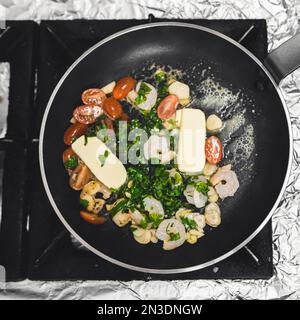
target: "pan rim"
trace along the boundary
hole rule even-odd
[[[100,257],[114,264],[124,268],[144,273],[159,274],[172,274],[196,271],[215,264],[227,258],[235,253],[248,244],[263,228],[271,218],[277,207],[285,191],[290,175],[292,163],[293,145],[293,137],[290,117],[287,106],[280,88],[275,81],[270,73],[261,61],[252,53],[242,45],[229,37],[219,32],[206,27],[201,26],[189,23],[177,22],[159,22],[144,24],[125,29],[103,39],[83,53],[67,70],[57,84],[51,95],[45,110],[42,121],[39,138],[39,158],[40,170],[44,187],[48,198],[52,207],[59,218],[68,231],[81,243],[88,249]],[[237,47],[247,54],[266,74],[274,86],[281,101],[287,123],[289,136],[289,155],[288,164],[284,180],[281,189],[277,198],[267,216],[254,232],[238,245],[226,253],[219,257],[201,264],[183,268],[171,269],[156,269],[137,266],[126,263],[110,257],[92,246],[79,236],[71,226],[69,225],[56,205],[49,188],[44,167],[43,146],[44,134],[48,116],[50,110],[55,97],[62,84],[75,67],[94,50],[109,41],[128,33],[147,28],[160,27],[170,27],[170,26],[190,28],[204,31],[219,37],[229,42]]]

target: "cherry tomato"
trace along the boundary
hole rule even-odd
[[[175,95],[171,94],[164,98],[160,103],[157,109],[157,114],[160,119],[165,120],[169,119],[170,118],[175,114],[179,101],[178,97]]]
[[[104,112],[110,119],[114,120],[120,118],[123,113],[123,108],[121,104],[113,97],[108,97],[104,102],[102,107]]]
[[[63,161],[64,163],[69,160],[70,160],[71,157],[76,156],[77,158],[77,156],[74,151],[73,151],[71,147],[68,147],[63,153]]]
[[[65,131],[64,136],[64,143],[67,145],[71,145],[75,138],[77,138],[83,135],[87,132],[88,126],[85,124],[80,123],[76,123],[72,125]]]
[[[136,80],[131,77],[127,76],[128,77],[124,77],[117,81],[116,85],[113,90],[113,97],[118,100],[122,99],[126,97],[130,91],[134,89],[136,82]]]
[[[223,154],[223,149],[221,141],[215,136],[210,136],[210,137],[206,139],[205,146],[205,150],[206,160],[211,164],[216,164],[220,162],[222,158]]]
[[[90,88],[92,89],[88,89],[83,92],[81,97],[84,104],[89,105],[96,105],[101,106],[103,102],[106,98],[106,95],[101,89],[97,88]]]
[[[98,215],[89,213],[85,211],[80,211],[80,216],[86,221],[92,224],[102,224],[106,222],[106,218],[103,217]]]
[[[95,105],[94,106],[88,105],[83,105],[76,108],[73,113],[73,117],[80,123],[87,124],[91,124],[95,122],[97,117],[99,117],[103,112],[103,110],[101,106]]]

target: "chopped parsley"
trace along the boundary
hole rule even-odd
[[[141,221],[139,225],[141,228],[146,229],[148,225],[148,219],[146,215],[145,215]]]
[[[149,214],[149,219],[152,224],[152,228],[155,228],[156,229],[163,220],[165,218],[161,215],[156,213],[151,213],[153,214]]]
[[[200,182],[196,182],[194,185],[197,191],[203,193],[201,194],[207,195],[208,191],[209,191],[209,187],[208,184],[202,181],[198,181]]]
[[[166,73],[163,71],[159,71],[161,72],[157,72],[155,75],[155,79],[158,83],[166,80],[167,78]]]
[[[198,226],[195,220],[194,219],[190,219],[186,217],[181,217],[181,220],[183,224],[188,231],[192,229],[197,229]]]
[[[82,199],[80,199],[80,203],[84,209],[88,209],[87,208],[89,204],[88,200]]]
[[[84,135],[84,146],[86,146],[88,142],[88,135]]]
[[[168,85],[164,83],[164,84],[159,87],[157,93],[158,91],[158,102],[159,102],[169,94],[168,89]]]
[[[145,101],[146,101],[146,96],[150,91],[151,93],[151,89],[146,83],[142,82],[141,83],[140,87],[138,91],[138,95],[134,101],[135,105],[139,105]]]
[[[109,155],[109,151],[107,150],[105,150],[104,154],[98,156],[98,158],[101,164],[101,166],[102,168],[105,164],[106,160]]]
[[[106,129],[107,127],[103,121],[104,120],[106,119],[106,116],[103,114],[96,119],[95,123],[89,126],[87,131],[86,136],[89,137],[96,136],[98,131],[102,129]]]
[[[151,187],[152,193],[155,199],[161,201],[164,205],[165,212],[168,217],[173,216],[176,211],[182,206],[182,196],[185,188],[183,183],[179,181],[179,176],[175,174],[173,178],[170,174],[166,165],[156,165],[153,176],[152,181]]]
[[[136,231],[138,229],[135,225],[131,225],[130,228],[132,232]]]
[[[76,168],[78,164],[78,160],[76,156],[74,155],[72,155],[64,164],[66,169],[71,169],[71,170]]]
[[[110,212],[111,216],[113,216],[122,210],[126,208],[127,201],[124,199],[120,201],[110,210],[109,214]]]
[[[167,234],[170,236],[170,241],[176,241],[180,239],[180,235],[177,231],[177,233],[171,233]]]

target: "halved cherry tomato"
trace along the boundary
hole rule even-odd
[[[76,156],[77,158],[77,156],[74,151],[73,151],[71,147],[68,147],[63,153],[63,161],[64,163],[69,160],[70,160],[71,157]]]
[[[205,150],[206,160],[211,164],[216,164],[220,162],[222,158],[223,154],[223,149],[221,141],[215,136],[210,136],[210,137],[206,139],[205,146]]]
[[[136,80],[131,77],[127,76],[128,77],[124,77],[117,81],[116,85],[113,90],[113,97],[118,100],[122,99],[126,97],[130,91],[134,89],[136,82]]]
[[[85,211],[80,211],[80,216],[86,221],[92,224],[102,224],[106,222],[106,218],[103,217],[98,215],[89,213]]]
[[[76,108],[73,113],[73,117],[80,123],[87,124],[91,124],[95,122],[97,117],[99,117],[103,112],[103,110],[101,106],[95,105],[83,105]]]
[[[84,104],[89,105],[97,105],[101,106],[103,102],[106,98],[106,95],[101,89],[97,88],[90,88],[92,89],[88,89],[83,92],[81,97]]]
[[[110,119],[114,120],[120,118],[123,113],[123,108],[121,104],[113,97],[108,97],[104,102],[102,107],[104,112]]]
[[[88,126],[85,124],[80,123],[76,123],[72,125],[65,131],[64,136],[64,143],[67,145],[71,145],[75,139],[83,135],[87,132]]]
[[[175,114],[179,101],[178,97],[175,95],[171,94],[164,98],[160,103],[157,109],[157,114],[160,119],[165,120],[169,119],[170,118]]]

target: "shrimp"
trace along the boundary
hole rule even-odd
[[[207,196],[203,195],[202,193],[197,191],[195,187],[190,185],[187,185],[186,190],[185,188],[184,194],[188,202],[194,205],[198,208],[200,208],[204,207],[207,201]]]
[[[178,210],[175,215],[177,220],[181,221],[181,218],[185,218],[196,221],[197,227],[196,229],[202,232],[206,224],[204,215],[197,212],[192,212],[191,210],[184,208],[182,208]]]
[[[205,207],[205,214],[204,212],[205,220],[206,224],[210,225],[212,227],[217,227],[221,222],[221,214],[219,206],[215,203],[211,203]]]
[[[205,220],[205,216],[203,214],[197,213],[193,213],[193,218],[197,224],[197,228],[198,230],[203,232],[203,230],[206,224]]]
[[[152,234],[150,230],[146,230],[141,228],[136,228],[133,232],[134,239],[139,243],[142,244],[149,244],[147,243],[151,242],[152,236]],[[153,239],[154,241],[154,238]]]
[[[115,214],[112,219],[115,224],[120,227],[122,227],[126,225],[131,219],[131,217],[129,213],[127,213],[119,212]]]
[[[211,202],[217,202],[219,197],[218,194],[213,187],[210,186],[209,189],[208,194],[207,192],[208,197],[208,201]]]
[[[210,176],[214,174],[217,170],[217,166],[213,164],[211,164],[207,162],[206,163],[204,167],[203,172],[204,175],[209,177]]]
[[[169,152],[170,152],[167,138],[163,136],[153,135],[150,136],[150,137],[144,145],[143,150],[144,148],[144,155],[147,160],[154,158],[157,159],[165,161],[165,158],[170,159],[175,155],[171,154],[170,156]]]
[[[231,170],[231,167],[227,166],[221,168],[211,177],[210,181],[214,187],[221,199],[223,199],[230,196],[233,196],[239,187],[239,182],[238,180],[235,172]]]
[[[176,154],[174,151],[171,150],[167,152],[160,155],[160,163],[163,164],[169,164],[171,160],[173,160],[175,158]]]
[[[142,82],[143,81],[139,81],[134,89],[129,92],[126,98],[128,102],[132,104],[139,109],[149,111],[155,105],[157,98],[157,91],[155,87],[154,87],[150,84],[143,82],[150,90],[145,96],[145,101],[143,101],[137,104],[136,101],[139,95],[138,93],[140,89]]]
[[[146,100],[142,102],[137,105],[138,108],[144,110],[149,110],[153,108],[155,104],[157,99],[157,91],[155,87],[154,88],[151,84],[143,82],[150,90],[150,92],[146,94]],[[142,81],[139,81],[136,86],[136,93],[138,93],[142,83]],[[134,100],[133,102],[135,102]]]
[[[148,211],[149,215],[153,214],[157,214],[163,217],[164,217],[164,210],[162,205],[161,202],[150,196],[144,198],[143,203],[146,211]]]
[[[130,212],[131,218],[134,223],[138,225],[141,223],[144,218],[144,216],[137,210],[132,211]]]
[[[169,219],[167,219],[161,222],[156,232],[156,237],[160,240],[164,242],[163,245],[163,249],[166,250],[172,250],[180,246],[184,243],[186,239],[186,235],[185,228],[183,224],[177,220],[173,218]],[[177,235],[179,236],[178,240],[171,240],[171,234]]]

